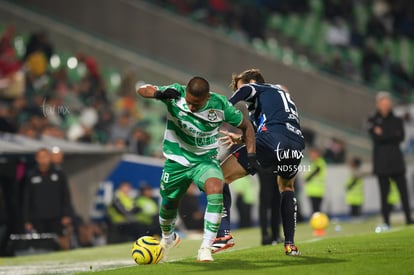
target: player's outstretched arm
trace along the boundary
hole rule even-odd
[[[144,85],[139,88],[138,87],[137,93],[143,97],[148,98],[154,98],[159,100],[172,99],[177,99],[180,97],[180,93],[176,90],[172,88],[168,88],[162,91],[157,89],[159,87],[148,84]]]
[[[147,85],[140,86],[137,91],[138,94],[143,97],[148,98],[155,98],[155,94],[158,89],[158,87],[150,84],[145,84]]]

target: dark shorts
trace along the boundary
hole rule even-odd
[[[303,156],[304,142],[300,140],[294,140],[279,134],[272,134],[268,132],[257,134],[256,139],[256,150],[257,158],[263,168],[272,172],[286,179],[290,179],[294,177],[300,169],[299,165]],[[253,175],[256,171],[250,168],[247,156],[246,145],[234,145],[231,149],[231,154],[235,156],[240,164],[248,173]]]

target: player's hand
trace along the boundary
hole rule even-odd
[[[382,135],[382,128],[379,126],[375,126],[373,130],[376,135]]]
[[[257,159],[256,153],[248,153],[249,169],[250,170],[252,169],[256,171],[257,172],[263,171],[264,170],[260,163]]]
[[[226,149],[228,149],[235,144],[240,144],[241,142],[241,136],[237,134],[229,132],[224,130],[220,130],[220,133],[224,134],[224,136],[219,138],[219,142],[220,141],[222,145],[227,145]]]
[[[179,99],[180,97],[180,93],[176,90],[172,88],[167,88],[167,89],[163,91],[157,90],[154,94],[154,98],[161,100],[162,99]]]

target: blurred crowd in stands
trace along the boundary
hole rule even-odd
[[[414,23],[414,2],[407,0],[365,0],[361,1],[323,0],[257,0],[253,1],[211,0],[207,1],[193,0],[180,1],[172,0],[157,0],[156,3],[172,11],[199,21],[224,32],[238,42],[253,43],[259,41],[265,45],[272,38],[299,53],[309,58],[311,65],[337,76],[362,83],[376,89],[390,89],[395,95],[400,97],[406,102],[413,96],[414,78]],[[288,18],[274,28],[273,22],[282,20],[273,18]],[[296,25],[296,21],[302,21],[301,25]]]
[[[108,91],[107,82],[100,66],[93,56],[78,53],[72,57],[78,62],[78,67],[83,66],[84,72],[73,77],[73,69],[66,64],[46,32],[40,31],[29,34],[23,50],[16,49],[16,39],[19,35],[12,24],[4,27],[0,35],[0,132],[20,134],[33,139],[40,139],[45,135],[77,142],[96,143],[123,149],[127,152],[143,155],[161,157],[160,145],[164,126],[165,111],[160,111],[159,102],[139,101],[135,94],[136,85],[140,83],[134,70],[130,69],[123,73],[119,84],[116,88],[114,94]],[[310,130],[309,140],[313,142],[315,134]],[[59,66],[54,65],[58,56],[62,58]],[[327,147],[331,147],[330,141]]]
[[[109,91],[106,76],[94,57],[83,53],[73,53],[73,58],[78,68],[85,68],[73,78],[73,71],[62,58],[60,65],[55,65],[56,57],[62,56],[45,31],[30,33],[23,44],[23,50],[16,49],[16,31],[13,25],[0,27],[0,131],[20,134],[33,138],[40,138],[45,135],[76,141],[98,143],[124,149],[129,152],[144,155],[160,156],[159,142],[161,142],[165,112],[159,112],[156,104],[149,101],[139,101],[135,95],[136,86],[139,80],[134,69],[128,69],[122,75],[119,84],[114,92]],[[184,16],[188,16],[221,30],[225,30],[228,35],[239,41],[251,42],[258,38],[265,41],[274,35],[280,42],[285,34],[282,29],[272,30],[270,22],[273,15],[310,17],[315,12],[317,18],[325,24],[318,27],[326,26],[325,36],[321,37],[328,46],[323,57],[318,59],[321,63],[321,68],[335,75],[362,82],[383,89],[389,88],[394,94],[408,100],[412,98],[414,83],[414,2],[402,0],[391,1],[387,0],[347,1],[331,0],[286,0],[272,1],[264,0],[248,1],[214,0],[207,1],[193,0],[180,1],[172,0],[157,0],[156,3]],[[358,53],[358,58],[346,58],[342,51]],[[407,42],[409,56],[404,56],[400,51]],[[328,142],[327,147],[337,147],[335,142]],[[309,58],[315,53],[309,48]],[[285,40],[295,45],[296,40]],[[378,81],[382,84],[388,86],[375,86]]]
[[[45,31],[29,33],[20,57],[16,45],[16,31],[13,24],[0,29],[0,132],[17,133],[31,138],[38,139],[45,135],[76,141],[91,143],[98,143],[126,150],[130,152],[145,155],[153,154],[149,149],[151,134],[145,130],[149,118],[153,124],[163,126],[163,116],[155,111],[146,112],[151,106],[144,102],[138,102],[135,92],[135,86],[137,82],[136,74],[133,69],[127,70],[123,75],[116,91],[110,96],[107,87],[106,80],[97,61],[92,57],[79,52],[68,59],[66,64],[63,59],[59,60],[59,55],[48,35]],[[74,71],[73,67],[84,67],[83,73],[77,73],[76,77],[71,77]]]

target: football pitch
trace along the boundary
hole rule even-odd
[[[215,261],[210,263],[196,263],[196,253],[201,240],[183,239],[179,247],[171,249],[167,262],[154,265],[137,266],[130,256],[132,243],[80,249],[70,251],[28,256],[0,259],[0,274],[95,274],[224,274],[339,274],[414,274],[414,226],[405,226],[401,220],[393,222],[393,228],[386,232],[374,233],[375,226],[380,222],[380,217],[372,217],[366,220],[355,222],[332,222],[323,237],[314,237],[312,231],[307,223],[298,224],[296,242],[302,253],[301,257],[289,257],[284,254],[283,245],[261,246],[259,229],[236,230],[232,233],[237,244],[231,249],[214,255]]]

